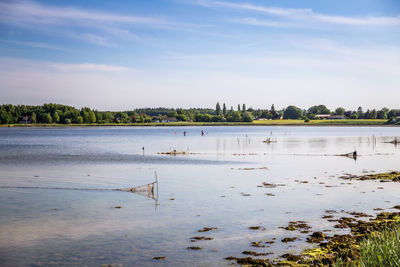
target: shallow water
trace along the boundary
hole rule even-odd
[[[231,264],[223,259],[228,256],[243,257],[241,251],[273,252],[268,258],[275,258],[287,252],[297,252],[311,245],[305,242],[306,235],[279,229],[290,221],[305,220],[313,227],[312,231],[328,228],[334,225],[321,218],[325,210],[360,211],[375,215],[374,207],[387,209],[399,203],[400,183],[380,183],[376,181],[349,181],[338,178],[345,173],[360,174],[365,172],[399,170],[400,148],[387,142],[400,135],[400,127],[260,127],[169,127],[23,128],[0,128],[0,261],[7,266],[57,266],[64,265],[97,266],[104,264],[131,266],[218,266]],[[138,194],[114,191],[51,189],[57,188],[105,189],[126,188],[153,182],[155,170],[159,177],[158,206],[155,200]],[[276,238],[276,242],[268,248],[252,248],[250,242]],[[337,155],[355,150],[361,155],[355,160]],[[209,241],[190,242],[190,237],[203,235],[215,238]],[[173,150],[190,152],[190,154],[173,156],[156,154]],[[256,187],[264,182],[285,185],[272,188]],[[290,243],[279,242],[283,237],[299,237],[297,241]],[[249,230],[248,226],[265,226],[265,231]],[[219,227],[209,232],[197,233],[203,227]],[[261,142],[270,136],[276,143],[268,144]],[[187,246],[201,246],[202,250],[188,250]],[[152,260],[157,256],[168,256],[164,261]],[[202,129],[206,132],[204,137],[199,133]]]

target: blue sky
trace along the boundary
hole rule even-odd
[[[220,0],[106,1],[0,1],[0,103],[39,104],[51,102],[113,110],[141,107],[213,107],[217,101],[234,106],[241,102],[256,108],[269,107],[273,102],[279,109],[293,104],[305,108],[315,104],[325,104],[331,108],[341,106],[354,110],[360,105],[365,108],[399,108],[400,90],[400,2],[396,0],[313,1],[273,0],[245,1]]]

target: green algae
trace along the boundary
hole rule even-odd
[[[360,181],[367,180],[379,180],[382,182],[386,182],[390,181],[395,182],[400,182],[400,172],[396,171],[390,171],[392,172],[379,173],[375,174],[361,175],[354,175],[348,174],[344,176],[342,176],[338,177],[343,179],[350,180],[354,180],[352,179],[358,180],[362,180]]]

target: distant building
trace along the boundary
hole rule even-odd
[[[335,120],[342,119],[346,119],[346,117],[342,115],[333,115],[326,118],[326,119],[330,120],[333,119],[337,119]]]
[[[157,123],[160,122],[160,118],[158,117],[153,117],[152,120],[153,123]]]
[[[316,118],[321,119],[326,119],[330,117],[332,115],[328,114],[319,114],[315,116]]]
[[[31,122],[31,116],[27,116],[28,115],[24,116],[20,116],[19,119],[19,124],[30,124]]]
[[[176,122],[177,121],[176,117],[163,117],[162,120],[162,122]]]

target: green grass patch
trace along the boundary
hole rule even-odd
[[[400,266],[400,226],[396,226],[396,227],[372,234],[370,237],[362,241],[360,245],[360,250],[361,254],[360,259],[360,266]]]

